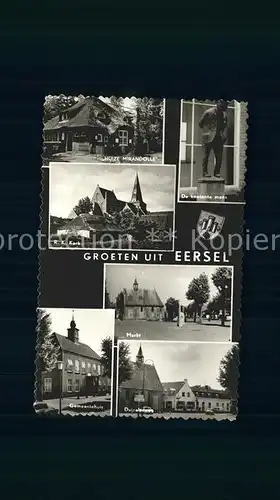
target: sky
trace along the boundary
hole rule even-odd
[[[143,199],[147,206],[148,211],[168,211],[173,210],[174,206],[175,192],[175,167],[166,165],[131,165],[127,166],[112,164],[113,165],[103,164],[54,163],[50,167],[50,214],[54,216],[67,218],[70,213],[79,200],[87,196],[91,199],[94,193],[97,183],[101,187],[114,191],[119,200],[130,201],[136,173],[138,173]]]
[[[164,304],[169,297],[173,297],[181,302],[181,305],[186,305],[191,302],[185,298],[185,294],[192,279],[204,273],[209,277],[210,297],[217,295],[218,291],[212,282],[211,277],[218,267],[214,266],[178,266],[148,265],[143,265],[135,264],[136,265],[123,264],[113,265],[105,264],[107,289],[111,297],[114,299],[123,288],[132,288],[133,282],[136,276],[140,288],[155,288],[159,296]]]
[[[100,350],[101,342],[105,337],[113,337],[114,333],[114,325],[115,319],[113,310],[93,309],[74,309],[74,317],[76,324],[76,326],[79,330],[79,342],[86,344],[94,350],[97,354],[101,354]],[[44,310],[50,313],[52,321],[52,331],[61,335],[67,336],[67,328],[69,328],[72,317],[73,309],[64,309],[44,308]]]
[[[233,345],[229,343],[206,343],[202,342],[198,343],[152,342],[148,342],[142,341],[141,344],[144,357],[149,364],[154,364],[159,376],[161,382],[169,382],[182,381],[186,378],[190,386],[199,385],[208,385],[214,389],[223,389],[217,381],[219,373],[220,362]],[[134,362],[140,345],[139,341],[128,341],[124,341],[130,346],[131,360]]]
[[[126,109],[126,111],[130,111],[134,114],[136,115],[136,110],[135,103],[132,98],[125,97],[123,100],[123,105]],[[100,96],[99,99],[109,104],[110,104],[110,99],[111,98],[107,97]]]

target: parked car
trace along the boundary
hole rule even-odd
[[[205,414],[210,415],[214,415],[214,411],[211,409],[207,409],[205,412]]]
[[[36,413],[41,415],[58,414],[58,410],[55,409],[55,408],[48,406],[48,404],[44,402],[35,402],[33,405],[33,407]]]
[[[140,408],[137,410],[139,413],[152,414],[154,413],[154,411],[151,407],[145,406],[142,408]]]

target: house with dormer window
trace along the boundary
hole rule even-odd
[[[231,411],[231,398],[229,393],[224,390],[213,389],[209,386],[190,386],[186,378],[182,381],[174,382],[166,382],[162,384],[164,389],[163,404],[164,411],[183,411],[181,412],[189,411],[204,412],[208,410],[212,410],[216,412],[227,413]]]
[[[75,104],[48,121],[44,125],[44,148],[47,152],[56,153],[70,152],[75,153],[95,154],[100,156],[109,155],[125,155],[129,153],[133,147],[134,129],[131,118],[109,104],[96,97],[88,97],[81,99]]]

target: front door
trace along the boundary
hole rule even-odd
[[[68,131],[67,134],[67,141],[66,143],[67,151],[72,151],[73,135],[72,131]]]

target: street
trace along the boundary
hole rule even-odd
[[[212,415],[208,415],[204,413],[181,413],[175,412],[173,413],[155,413],[151,415],[142,415],[138,417],[138,413],[119,413],[119,417],[145,418],[162,418],[167,420],[171,418],[188,420],[189,419],[214,420],[219,420],[217,421],[226,420],[234,421],[237,415],[233,415],[228,413],[219,413]]]
[[[175,322],[154,321],[136,320],[123,320],[125,321],[116,320],[115,325],[115,335],[120,338],[140,340],[160,340],[193,341],[206,341],[226,342],[231,341],[231,326],[220,326],[220,321],[206,321],[205,319],[201,325],[192,321],[189,321],[178,327]]]
[[[81,414],[88,416],[92,415],[101,416],[105,416],[110,415],[110,409],[102,411],[97,411],[97,412],[82,410],[79,414],[79,411],[74,411],[69,408],[70,404],[83,406],[86,402],[87,406],[90,403],[98,405],[101,405],[103,400],[108,400],[108,397],[100,396],[89,396],[88,398],[84,397],[80,397],[78,400],[76,397],[67,397],[62,399],[62,413],[65,415],[70,415],[75,416]],[[59,399],[53,399],[43,401],[48,404],[49,408],[59,410]],[[110,401],[110,396],[109,399]]]

